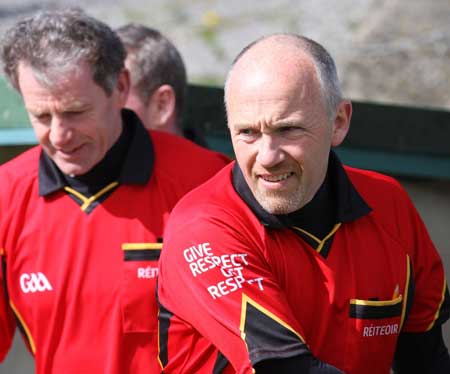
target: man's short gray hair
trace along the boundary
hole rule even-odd
[[[18,67],[21,62],[32,68],[37,79],[43,84],[50,86],[65,73],[78,68],[83,61],[91,67],[93,79],[109,96],[115,86],[120,72],[124,67],[126,52],[120,40],[110,27],[98,20],[87,15],[78,8],[70,8],[61,10],[41,11],[33,16],[20,21],[7,31],[3,39],[1,53],[4,73],[14,88],[20,92],[18,80]]]
[[[132,83],[137,89],[141,100],[146,103],[157,88],[165,84],[170,85],[175,92],[177,120],[180,124],[180,117],[183,113],[187,86],[187,80],[185,67],[181,55],[171,41],[159,32],[159,31],[143,25],[130,23],[117,29],[116,32],[127,50],[127,54],[130,60],[130,72]]]

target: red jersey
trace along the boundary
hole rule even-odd
[[[159,132],[148,132],[129,114],[125,118],[125,124],[133,128],[131,142],[121,169],[119,178],[89,198],[67,186],[56,168],[38,146],[0,168],[0,246],[3,266],[0,275],[0,361],[4,358],[11,344],[16,320],[35,359],[36,372],[44,374],[57,373],[159,373],[161,368],[157,360],[157,308],[155,294],[157,262],[162,244],[163,230],[170,212],[181,196],[213,175],[228,162],[227,158],[217,153],[201,148],[182,138]]]
[[[158,296],[161,304],[160,321],[160,356],[166,373],[213,373],[230,372],[250,374],[257,362],[309,354],[347,374],[389,374],[399,332],[424,332],[448,319],[450,305],[445,297],[446,282],[441,261],[418,214],[404,190],[391,178],[373,172],[344,167],[335,159],[330,165],[335,186],[337,223],[325,238],[320,239],[300,227],[289,227],[263,210],[255,200],[249,204],[237,191],[236,172],[240,172],[239,167],[228,166],[208,182],[183,198],[174,210],[166,229],[165,248],[161,258]]]

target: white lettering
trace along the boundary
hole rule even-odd
[[[375,325],[366,326],[363,328],[363,332],[362,333],[363,337],[384,336],[397,334],[399,330],[399,325],[397,324],[389,324],[391,325],[373,326]]]
[[[226,277],[241,276],[242,276],[242,273],[243,267],[241,266],[233,268],[226,268],[222,267],[221,270],[222,274]]]
[[[158,275],[158,268],[148,266],[146,267],[139,267],[137,270],[137,278],[140,279],[147,279],[156,278]]]
[[[29,274],[25,273],[21,274],[20,279],[20,284],[21,288],[24,293],[32,293],[36,292],[53,291],[52,287],[50,283],[44,274],[40,272],[36,272],[38,273],[33,273]]]
[[[212,285],[214,286],[209,286],[207,289],[213,299],[220,298],[221,296],[218,290],[217,286]]]
[[[198,270],[198,264],[194,262],[191,262],[189,265],[189,266],[194,277],[195,277],[200,274],[202,273]]]
[[[217,266],[221,264],[221,260],[220,257],[216,256],[212,256],[211,258],[212,262],[215,266]]]
[[[183,254],[185,259],[188,263],[190,263],[200,258],[208,256],[209,257],[213,255],[211,251],[210,243],[203,243],[196,246],[192,246],[184,250]]]
[[[245,279],[241,276],[236,276],[238,277],[228,278],[223,281],[218,282],[217,285],[213,285],[208,287],[208,291],[213,299],[219,298],[227,295],[241,288],[244,282],[245,284]]]
[[[222,266],[223,268],[227,268],[231,267],[231,262],[230,255],[223,255],[221,256],[222,262]]]
[[[248,281],[249,284],[257,283],[260,290],[264,290],[262,283],[263,279],[264,278],[260,277],[258,278],[257,278],[249,280]]]
[[[200,258],[197,262],[198,265],[201,272],[203,273],[209,270],[210,267],[207,264],[205,260],[207,260],[204,258]]]

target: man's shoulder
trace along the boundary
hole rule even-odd
[[[233,163],[225,167],[205,183],[195,188],[187,194],[178,202],[171,215],[180,222],[187,221],[190,217],[194,217],[197,222],[201,220],[211,221],[213,219],[230,219],[230,217],[245,217],[251,213],[247,206],[238,195],[234,189],[231,178]]]
[[[230,162],[230,159],[226,156],[217,152],[206,149],[178,136],[166,133],[155,131],[149,131],[151,136],[154,149],[154,156],[155,160],[154,169],[155,174],[165,178],[175,180],[177,184],[184,185],[189,189],[198,185],[209,179]]]
[[[178,204],[181,207],[176,209],[181,211],[190,208],[196,209],[201,206],[221,205],[226,200],[232,198],[233,192],[234,190],[231,181],[231,165],[228,165],[213,176],[204,183],[196,187],[182,198]]]
[[[153,141],[156,154],[160,153],[178,159],[183,162],[187,163],[193,161],[203,160],[203,162],[211,162],[220,163],[224,166],[230,162],[230,159],[226,156],[218,152],[207,149],[196,144],[191,141],[179,136],[159,131],[150,131],[150,134]]]
[[[38,174],[39,164],[39,160],[41,152],[41,146],[35,146],[14,158],[8,161],[0,166],[0,175],[2,175],[2,178],[15,179],[19,181],[26,179],[33,178],[37,178]]]
[[[38,146],[29,150],[0,166],[0,196],[1,204],[4,208],[3,203],[5,203],[9,206],[13,206],[21,202],[31,196],[35,196],[28,193],[31,188],[37,188],[38,182],[39,157],[42,149]]]
[[[405,221],[410,218],[414,220],[417,214],[414,206],[407,192],[395,178],[373,171],[364,170],[345,167],[347,173],[351,181],[361,196],[372,209],[371,216],[380,223],[383,222],[383,226],[391,232],[396,232],[399,227],[405,227]]]
[[[359,169],[348,166],[344,166],[344,168],[351,181],[360,193],[365,195],[382,197],[384,193],[389,196],[394,195],[404,195],[405,192],[399,182],[395,178],[375,171]]]

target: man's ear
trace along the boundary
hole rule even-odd
[[[128,69],[123,68],[119,74],[116,86],[117,97],[120,107],[124,107],[126,103],[128,96],[130,88],[130,77]]]
[[[352,113],[352,103],[348,100],[342,100],[338,106],[336,114],[333,125],[333,131],[332,135],[331,144],[334,147],[340,145],[345,138],[349,130]]]
[[[176,105],[176,99],[174,89],[170,85],[164,84],[156,89],[153,93],[149,100],[149,105],[151,108],[153,120],[152,121],[154,127],[160,127],[161,129],[171,127],[175,117]]]

